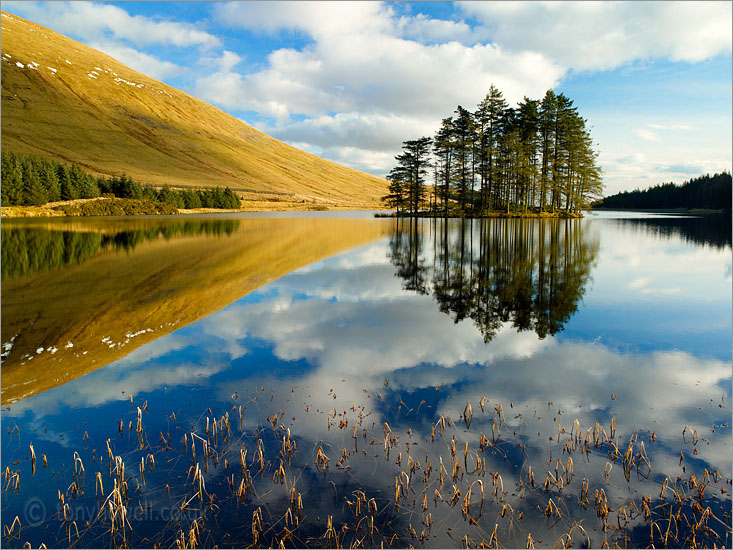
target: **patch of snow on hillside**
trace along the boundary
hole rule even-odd
[[[71,65],[72,64],[67,58],[65,61],[66,63]]]
[[[97,76],[94,75],[90,73],[88,73],[88,77],[92,78],[97,79]]]
[[[57,71],[57,69],[52,67],[47,67],[51,72],[55,74]]]
[[[18,66],[20,68],[24,68],[24,65],[22,63],[18,62],[16,62],[16,66]]]
[[[119,77],[115,78],[114,81],[118,83],[123,82],[131,86],[137,86],[139,87],[136,83],[128,81],[123,78]]]

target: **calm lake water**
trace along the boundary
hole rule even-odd
[[[302,546],[557,547],[731,545],[731,218],[693,218],[605,212],[577,220],[396,221],[359,214],[2,221],[2,542],[4,546],[147,547]]]

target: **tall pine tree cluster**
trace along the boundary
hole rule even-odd
[[[3,151],[1,155],[1,201],[2,206],[25,205],[41,205],[48,202],[99,197],[103,194],[109,194],[119,198],[139,199],[165,203],[178,208],[211,208],[232,209],[241,208],[241,202],[238,196],[229,188],[222,189],[218,187],[206,190],[197,190],[191,189],[178,191],[171,190],[167,185],[158,190],[149,185],[142,185],[126,175],[105,178],[101,176],[95,177],[85,172],[76,163],[69,166],[40,157],[23,155]]]
[[[588,207],[593,199],[602,196],[602,173],[585,119],[580,116],[572,100],[549,89],[541,101],[526,98],[515,107],[509,107],[501,92],[493,85],[473,113],[458,105],[453,115],[444,119],[436,135],[403,142],[403,152],[396,157],[397,165],[386,178],[390,181],[389,194],[382,200],[400,214],[415,215],[422,211],[449,216],[480,216],[495,212],[519,213],[556,212],[575,212]],[[432,186],[428,181],[432,167]]]

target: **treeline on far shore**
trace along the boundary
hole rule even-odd
[[[86,172],[77,164],[67,165],[41,157],[2,151],[1,155],[2,185],[1,194],[2,206],[38,206],[51,202],[68,200],[96,198],[102,196],[142,200],[168,205],[172,207],[189,209],[202,208],[234,209],[242,207],[240,199],[230,188],[193,189],[174,190],[165,185],[157,191],[152,185],[142,184],[125,175],[108,177],[94,176]]]
[[[665,183],[643,190],[626,191],[606,197],[593,204],[593,208],[614,209],[695,209],[718,210],[730,210],[733,198],[732,191],[732,180],[730,172],[721,172],[711,176],[708,174],[693,178],[680,185],[672,183]]]

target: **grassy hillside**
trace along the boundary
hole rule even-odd
[[[348,208],[380,208],[379,198],[386,194],[386,182],[379,178],[335,164],[287,145],[245,124],[215,107],[133,70],[104,54],[30,21],[2,12],[2,146],[4,150],[42,155],[79,164],[95,174],[109,175],[125,173],[144,183],[175,186],[229,186],[263,209],[322,206]]]
[[[65,265],[48,264],[45,269],[35,269],[33,261],[18,274],[10,273],[2,279],[2,336],[5,343],[14,337],[12,351],[2,364],[2,405],[8,404],[59,385],[120,359],[138,347],[221,309],[238,298],[293,270],[344,250],[370,242],[387,234],[391,226],[389,221],[316,218],[281,219],[273,218],[231,220],[237,229],[229,235],[193,234],[185,231],[178,235],[141,242],[133,249],[100,247]],[[3,222],[3,232],[15,227],[84,232],[110,232],[111,226],[99,220],[77,220],[71,221]],[[147,219],[120,220],[116,230],[144,230],[163,222]],[[195,220],[169,221],[167,223],[194,224]],[[42,346],[44,353],[35,353]]]

